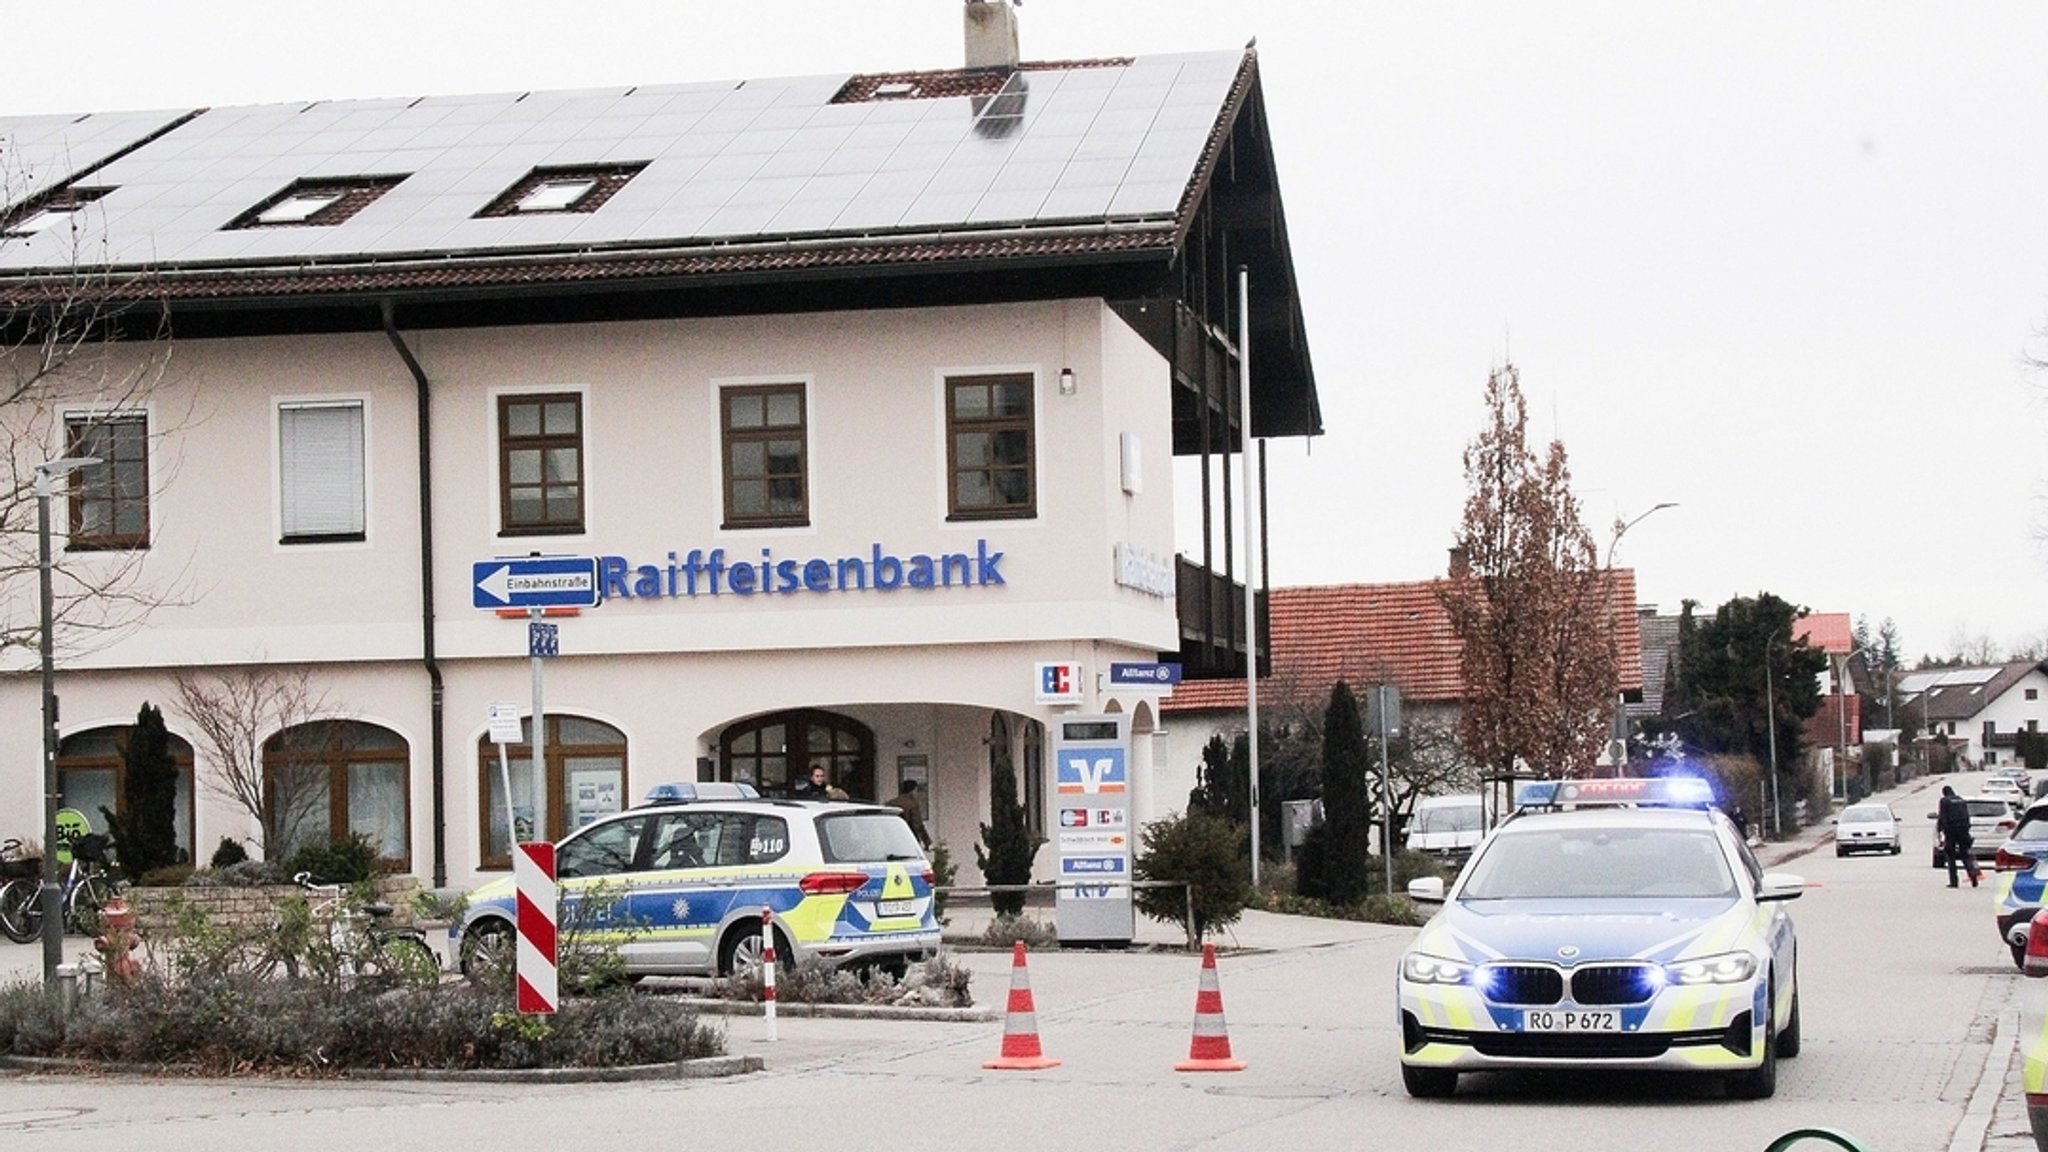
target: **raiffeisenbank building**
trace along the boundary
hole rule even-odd
[[[1190,677],[1243,674],[1243,588],[1226,559],[1245,516],[1229,484],[1239,440],[1239,273],[1249,285],[1251,426],[1257,437],[1318,435],[1320,417],[1253,51],[1019,63],[1010,7],[968,3],[966,69],[0,119],[0,154],[12,159],[0,227],[0,288],[18,335],[98,306],[114,340],[85,339],[11,418],[20,491],[4,545],[27,565],[3,587],[8,626],[36,635],[34,466],[69,455],[99,460],[56,481],[52,501],[60,778],[68,807],[121,810],[124,736],[144,701],[163,707],[181,769],[177,834],[203,862],[221,838],[260,839],[262,824],[222,794],[215,747],[175,686],[284,690],[271,708],[220,703],[220,714],[265,717],[251,735],[284,841],[363,832],[394,868],[460,886],[508,865],[498,737],[516,719],[509,764],[527,763],[538,695],[550,837],[676,780],[749,780],[774,795],[818,762],[854,797],[885,799],[919,780],[931,825],[970,881],[995,760],[1009,759],[1034,825],[1045,831],[1047,721],[1064,710],[1129,714],[1136,817],[1162,816],[1186,801],[1153,788],[1157,696],[1108,686],[1111,662],[1178,661]],[[8,652],[0,685],[0,793],[26,801],[42,794],[39,665],[33,647]],[[554,557],[586,561],[597,604],[530,619]],[[1175,540],[1175,460],[1200,460],[1201,538]],[[1080,673],[1048,700],[1044,664]]]

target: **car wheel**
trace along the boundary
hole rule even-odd
[[[458,954],[460,971],[472,984],[511,983],[516,946],[512,927],[501,920],[481,920],[462,935]]]
[[[1784,1059],[1797,1058],[1802,1047],[1800,997],[1796,981],[1787,1023],[1777,1034],[1775,1047],[1777,1056]]]
[[[1900,844],[1894,842],[1891,846],[1890,853],[1895,856],[1901,854],[1902,849]]]
[[[1756,1067],[1729,1075],[1726,1081],[1726,1091],[1731,1098],[1754,1100],[1771,1098],[1775,1093],[1777,1074],[1777,1041],[1776,1030],[1772,1023],[1767,1023],[1762,1045],[1762,1059]],[[1768,991],[1765,998],[1766,1012],[1770,1011],[1771,997]]]
[[[718,975],[726,977],[749,974],[760,967],[763,961],[761,938],[761,921],[747,920],[739,923],[729,932],[719,951]],[[777,927],[774,938],[778,963],[785,966],[793,963],[793,951],[783,930]]]
[[[1838,844],[1835,849],[1835,854],[1838,858],[1848,856],[1848,850],[1844,847]]]
[[[2009,943],[2009,947],[2015,967],[2023,971],[2025,967],[2026,949],[2024,943]]]
[[[1454,1094],[1459,1073],[1451,1069],[1413,1066],[1404,1064],[1401,1069],[1404,1087],[1410,1096],[1417,1098],[1444,1098]]]

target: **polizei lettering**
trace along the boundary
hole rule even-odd
[[[667,553],[663,563],[635,563],[620,555],[598,556],[600,582],[604,599],[694,598],[700,596],[783,596],[845,592],[1004,586],[1001,566],[1005,553],[990,550],[986,539],[979,539],[973,552],[902,555],[886,551],[881,543],[873,543],[865,554],[835,557],[778,558],[770,548],[761,548],[758,557],[729,556],[723,547]]]

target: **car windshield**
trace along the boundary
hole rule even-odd
[[[2013,814],[2010,806],[2005,801],[1994,799],[1972,800],[1967,801],[1971,818],[1980,820],[1989,819],[1994,820],[2010,818]]]
[[[904,860],[922,860],[925,856],[908,823],[892,810],[853,812],[823,816],[816,822],[824,859],[827,863],[869,863]]]
[[[1410,834],[1451,833],[1456,832],[1479,831],[1482,827],[1482,809],[1480,804],[1475,803],[1468,805],[1427,807],[1418,809],[1411,818],[1409,828]]]
[[[1890,812],[1884,809],[1851,807],[1843,810],[1841,817],[1842,823],[1890,822],[1892,817]]]
[[[1719,842],[1711,832],[1676,828],[1523,828],[1496,837],[1478,860],[1461,891],[1461,900],[1655,897],[1730,898],[1735,895],[1734,880]]]
[[[2030,811],[2013,834],[2014,839],[2034,840],[2048,839],[2048,812]]]

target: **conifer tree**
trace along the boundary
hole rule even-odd
[[[178,863],[175,825],[177,770],[170,749],[169,735],[160,710],[145,701],[126,736],[121,814],[100,808],[112,832],[120,865],[130,880],[136,880],[149,871]]]
[[[1038,845],[1029,829],[1026,808],[1019,802],[1016,775],[1007,750],[998,750],[991,760],[990,821],[980,825],[981,842],[976,846],[976,861],[989,886],[1022,885],[1030,882],[1033,861]],[[1027,894],[1022,892],[996,892],[991,894],[991,905],[998,916],[1016,916],[1022,912]]]

